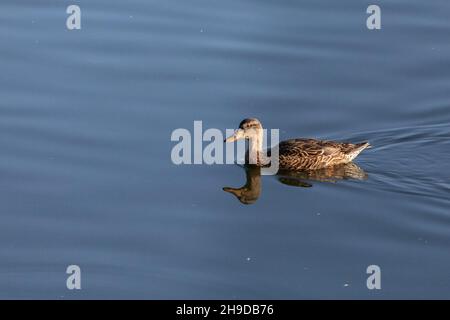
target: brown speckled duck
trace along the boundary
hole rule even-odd
[[[326,141],[311,139],[290,139],[279,143],[279,168],[289,170],[314,170],[349,163],[359,155],[362,151],[371,145],[367,142],[355,144],[331,141]],[[247,153],[246,163],[251,163],[260,166],[264,166],[269,164],[263,148],[263,128],[259,120],[254,118],[245,119],[240,123],[239,127],[232,136],[228,137],[224,142],[233,142],[237,140],[244,139],[250,140],[250,149]],[[270,156],[270,149],[267,155]]]

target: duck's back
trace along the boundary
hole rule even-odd
[[[291,140],[282,141],[279,145],[279,167],[284,169],[299,170],[313,170],[335,165],[347,163],[351,161],[363,150],[369,146],[368,142],[357,144],[346,143],[331,141],[327,141],[311,139],[289,139]]]

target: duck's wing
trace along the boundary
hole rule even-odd
[[[279,154],[289,157],[296,157],[311,158],[321,156],[336,156],[343,152],[346,147],[343,144],[331,141],[327,141],[311,139],[289,139],[291,140],[282,141],[279,145]]]
[[[351,155],[357,152],[358,153],[367,148],[370,148],[370,144],[366,142],[355,144],[343,142],[330,141],[311,139],[293,139],[289,140],[283,141],[279,144],[280,153],[290,156],[301,156],[305,157],[324,156],[336,156],[340,154],[345,155]]]
[[[289,140],[283,141],[279,144],[279,155],[280,165],[283,167],[296,170],[303,169],[309,170],[314,169],[318,169],[332,165],[336,165],[346,163],[350,161],[360,152],[365,148],[364,146],[347,143],[310,139],[293,139]]]

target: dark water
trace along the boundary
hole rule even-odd
[[[272,1],[164,0],[96,1],[2,0],[0,10],[0,298],[450,298],[450,40],[450,3],[446,0],[424,1],[376,1],[382,10],[382,30],[370,31],[365,27],[367,1]],[[333,183],[305,179],[310,188],[281,184],[276,177],[263,176],[259,195],[252,205],[244,205],[221,188],[242,186],[246,183],[245,172],[239,165],[177,166],[171,163],[171,132],[178,127],[192,130],[193,120],[202,120],[205,128],[234,128],[245,117],[258,117],[266,128],[280,128],[281,138],[308,137],[371,142],[373,148],[364,152],[355,163],[368,175],[366,180],[343,179]],[[66,6],[76,3],[82,8],[82,30],[66,30]],[[66,266],[75,264],[82,268],[82,291],[66,290]],[[373,263],[382,270],[382,290],[366,289],[366,268]]]

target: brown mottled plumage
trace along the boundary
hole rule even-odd
[[[290,170],[313,170],[325,168],[331,166],[345,164],[351,162],[362,151],[371,145],[367,142],[355,144],[331,141],[326,141],[311,139],[291,139],[282,142],[278,145],[279,149],[279,168]],[[224,141],[231,142],[241,139],[247,139],[251,140],[252,149],[247,154],[247,161],[260,166],[267,165],[265,153],[262,149],[263,131],[261,123],[256,119],[244,119],[240,124],[234,135]],[[267,155],[270,156],[270,150]],[[254,158],[252,159],[252,153]]]
[[[368,142],[355,144],[330,141],[326,141],[311,139],[290,139],[292,140],[282,141],[279,145],[279,167],[284,169],[297,170],[308,170],[321,169],[326,167],[349,163],[363,150],[369,146]]]

